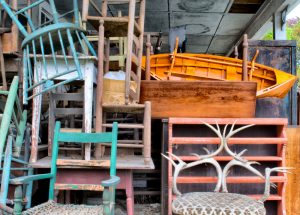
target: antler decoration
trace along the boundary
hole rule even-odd
[[[260,163],[253,161],[249,161],[241,156],[248,150],[243,150],[239,153],[235,153],[230,149],[228,145],[228,141],[232,136],[245,129],[254,125],[246,125],[234,130],[236,120],[232,125],[228,133],[227,134],[228,123],[224,128],[222,133],[217,121],[215,127],[205,122],[201,122],[212,130],[220,139],[220,143],[218,148],[215,152],[211,152],[206,148],[203,149],[208,153],[205,155],[200,155],[193,153],[192,155],[197,156],[198,160],[188,163],[188,164],[183,161],[177,156],[169,152],[169,157],[163,154],[161,155],[171,162],[175,169],[173,177],[173,192],[177,195],[181,195],[177,187],[176,181],[179,174],[182,170],[190,168],[201,164],[208,163],[212,164],[216,168],[218,179],[218,181],[214,191],[219,192],[222,186],[222,192],[228,192],[227,188],[226,179],[230,168],[234,166],[240,166],[248,170],[261,178],[266,180],[265,185],[265,191],[263,197],[258,201],[263,202],[269,197],[270,193],[270,186],[275,187],[277,186],[270,182],[270,176],[272,172],[278,172],[287,173],[289,168],[281,167],[271,168],[273,169],[267,168],[265,171],[265,177],[257,170],[251,165]],[[224,149],[233,159],[224,167],[223,171],[218,162],[213,158],[220,153]],[[177,164],[174,160],[178,160]]]
[[[199,160],[192,162],[188,163],[188,164],[183,161],[177,156],[171,153],[167,153],[169,154],[169,157],[163,154],[161,155],[171,162],[175,169],[173,176],[173,193],[178,196],[182,195],[180,194],[182,193],[178,190],[176,181],[179,174],[182,170],[190,168],[201,164],[208,163],[212,164],[216,168],[218,177],[218,181],[216,186],[215,188],[215,192],[217,192],[220,190],[221,186],[222,170],[220,166],[216,160],[212,158],[204,158],[196,156],[200,159]],[[173,157],[178,161],[177,165],[172,158]]]
[[[270,182],[270,177],[273,172],[290,173],[288,170],[290,169],[294,169],[295,168],[285,167],[277,167],[273,168],[266,168],[265,171],[265,189],[264,194],[258,201],[263,203],[263,202],[267,200],[270,195],[270,186],[273,186],[271,187],[276,188],[276,185]]]

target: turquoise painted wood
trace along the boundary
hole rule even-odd
[[[87,47],[92,56],[96,56],[95,50],[85,36],[86,32],[79,24],[78,0],[73,0],[73,10],[60,16],[57,12],[54,0],[49,0],[52,12],[52,19],[44,23],[40,26],[34,26],[34,25],[27,11],[37,6],[46,1],[47,0],[39,0],[32,3],[28,6],[23,8],[16,12],[11,9],[5,0],[0,0],[2,7],[16,24],[21,32],[25,37],[22,43],[23,57],[23,79],[24,87],[23,92],[24,104],[27,104],[30,99],[36,96],[49,91],[61,85],[66,84],[78,79],[82,79],[82,73],[75,43],[78,42],[84,55],[88,55],[86,48]],[[57,53],[59,50],[62,54],[64,59],[66,69],[61,71],[56,68],[55,75],[49,75],[49,73],[45,56],[48,55],[52,56],[54,64],[57,65]],[[17,17],[19,15],[23,15],[27,20],[32,31],[29,33],[20,22]],[[77,74],[72,78],[64,81],[54,82],[54,79],[70,73]],[[42,56],[43,68],[34,70],[32,67],[32,63],[36,64],[39,56]],[[68,62],[67,49],[69,47],[72,53],[72,57],[75,63],[75,67],[70,67]],[[68,14],[73,13],[74,19],[74,23],[61,20]]]
[[[69,142],[81,144],[89,143],[93,143],[97,144],[102,143],[111,143],[110,172],[110,178],[106,180],[101,183],[104,187],[103,196],[103,215],[114,215],[115,195],[115,191],[116,187],[120,181],[120,178],[116,176],[117,145],[118,127],[118,123],[114,122],[111,132],[95,133],[83,133],[61,132],[61,126],[60,122],[56,122],[55,126],[52,151],[51,170],[49,174],[42,174],[26,176],[13,179],[9,180],[12,184],[19,185],[17,190],[15,194],[15,202],[14,214],[21,214],[21,204],[19,200],[21,191],[20,190],[24,184],[30,183],[33,181],[43,179],[50,179],[49,194],[49,200],[54,200],[55,196],[55,186],[57,170],[57,166],[56,164],[58,156],[59,148],[59,142]]]
[[[1,174],[0,211],[0,214],[6,212],[10,213],[13,209],[8,206],[6,202],[13,201],[8,199],[8,190],[11,183],[11,179],[15,170],[24,171],[24,174],[31,175],[33,171],[28,165],[29,156],[30,138],[30,132],[26,126],[27,116],[27,110],[22,110],[18,94],[19,80],[17,76],[15,76],[11,84],[9,91],[0,91],[1,98],[3,99],[0,105],[1,114],[0,137],[0,157],[3,164],[0,168]],[[26,208],[29,208],[31,205],[32,183],[30,181],[21,196],[25,196],[26,200]],[[21,150],[22,146],[24,149],[24,154],[21,155]],[[4,148],[6,150],[3,157],[3,152]],[[15,167],[16,162],[18,165]]]

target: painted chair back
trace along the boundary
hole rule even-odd
[[[23,139],[26,126],[27,114],[27,110],[22,110],[20,101],[18,97],[19,78],[15,75],[11,84],[9,91],[0,91],[0,96],[3,98],[0,102],[1,121],[0,132],[0,157],[2,157],[5,146],[7,139],[8,134],[11,134],[14,138],[13,137],[14,149],[14,155],[19,158],[23,142]],[[14,129],[16,132],[16,134],[13,133]]]
[[[97,133],[83,133],[65,132],[61,132],[60,126],[60,122],[56,122],[55,127],[53,145],[52,149],[52,153],[51,168],[50,173],[19,177],[11,180],[11,184],[17,185],[14,198],[14,208],[13,213],[17,215],[22,214],[27,214],[46,213],[45,210],[50,209],[51,211],[51,207],[55,207],[57,209],[62,211],[66,209],[63,204],[54,204],[55,193],[54,192],[56,183],[58,156],[59,146],[59,142],[69,142],[74,144],[95,143],[93,144],[107,143],[111,144],[110,171],[110,179],[101,182],[101,184],[104,188],[103,195],[103,215],[114,215],[115,195],[115,191],[116,187],[120,180],[120,178],[116,176],[117,143],[118,127],[118,123],[114,122],[111,132]],[[42,179],[50,179],[49,195],[48,197],[49,201],[48,202],[34,207],[22,213],[22,190],[24,186],[37,180],[41,180]],[[73,187],[79,186],[81,185],[75,184],[67,184]],[[72,208],[79,208],[74,205],[68,205]],[[87,184],[83,190],[88,189],[88,185]],[[84,205],[81,205],[78,207],[83,209]],[[93,184],[92,184],[89,186],[98,186]],[[78,214],[82,214],[79,209]],[[64,212],[68,213],[67,211]]]
[[[46,1],[47,0],[39,0],[32,3],[28,6],[16,11],[12,10],[6,2],[5,0],[0,0],[0,3],[6,12],[16,24],[21,32],[25,37],[22,43],[23,57],[24,96],[24,104],[27,104],[28,100],[36,96],[49,91],[63,84],[66,84],[78,79],[82,79],[82,74],[75,44],[77,41],[81,49],[82,49],[83,55],[88,56],[88,49],[92,55],[96,56],[96,52],[86,38],[84,29],[80,27],[79,20],[78,4],[77,0],[73,0],[73,10],[62,15],[58,14],[54,1],[55,0],[49,0],[51,11],[53,18],[39,26],[35,26],[29,14],[29,10],[37,6]],[[47,55],[51,56],[56,69],[54,75],[48,71],[46,57]],[[63,56],[66,70],[58,70],[57,65],[58,50]],[[71,73],[77,74],[70,79],[54,83],[54,79]],[[25,17],[30,28],[30,32],[29,33],[18,19],[18,15],[21,15]],[[72,54],[72,57],[75,63],[75,67],[69,67],[68,48],[69,47]],[[32,62],[35,66],[38,60],[39,61],[43,62],[43,68],[39,70],[33,69]],[[68,22],[61,18],[64,18],[71,13],[73,13],[74,19],[74,23]]]
[[[24,171],[24,175],[31,175],[33,172],[32,168],[28,167],[29,154],[30,140],[30,132],[29,127],[26,126],[27,116],[27,110],[22,110],[19,98],[18,97],[18,88],[19,80],[17,76],[15,76],[11,84],[9,91],[0,91],[0,109],[1,115],[0,138],[0,156],[3,161],[3,166],[4,167],[0,166],[1,174],[1,182],[0,203],[0,207],[1,211],[12,212],[13,209],[9,208],[6,204],[12,200],[8,200],[8,193],[10,182],[10,180],[16,171]],[[29,183],[25,190],[23,195],[26,199],[26,208],[29,208],[31,205],[31,201],[32,183]],[[5,153],[3,158],[3,151],[5,147]],[[22,147],[25,150],[21,150]],[[21,156],[21,151],[23,153]],[[0,165],[2,165],[1,161]]]
[[[54,133],[53,147],[52,151],[51,172],[52,176],[54,176],[50,179],[49,196],[49,200],[54,200],[54,191],[56,179],[57,169],[57,163],[56,165],[58,154],[59,146],[59,142],[78,144],[92,143],[96,144],[107,143],[111,143],[110,168],[110,179],[106,181],[102,181],[102,185],[104,186],[103,199],[103,206],[104,214],[109,214],[114,215],[115,193],[115,188],[118,183],[119,179],[116,175],[117,148],[118,123],[114,122],[112,128],[112,132],[98,133],[84,133],[64,132],[60,132],[60,122],[56,122]]]

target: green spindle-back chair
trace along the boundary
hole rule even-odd
[[[16,24],[23,35],[25,37],[22,43],[23,57],[23,75],[24,79],[23,84],[24,91],[23,93],[24,103],[27,104],[28,100],[42,93],[47,92],[62,84],[66,84],[78,79],[82,79],[82,74],[75,43],[78,42],[84,55],[88,55],[88,49],[92,55],[97,56],[95,51],[85,36],[85,30],[80,25],[79,21],[78,0],[73,0],[73,10],[62,15],[58,14],[54,1],[55,0],[49,0],[50,5],[53,18],[39,26],[35,26],[28,12],[28,11],[46,1],[47,0],[38,0],[23,8],[15,12],[4,0],[0,0],[2,7]],[[47,55],[51,56],[55,65],[57,64],[56,60],[58,51],[60,51],[64,58],[66,70],[60,71],[56,68],[55,75],[49,75],[49,71],[47,69],[47,62],[45,56]],[[35,71],[32,66],[31,57],[35,66],[39,56],[42,60],[43,64],[43,69],[39,71]],[[76,73],[77,75],[70,79],[58,82],[54,82],[54,79],[70,73]],[[69,46],[75,63],[75,67],[70,67],[67,56],[68,50],[66,50]],[[18,15],[21,15],[25,17],[30,28],[30,33],[26,29],[18,19]],[[63,19],[73,13],[74,19],[74,23],[68,22]],[[34,91],[35,88],[43,85],[43,90]],[[38,72],[43,74],[37,74]]]
[[[29,127],[26,126],[27,116],[27,110],[22,110],[18,95],[18,77],[15,76],[11,84],[9,91],[0,91],[0,115],[1,119],[0,134],[0,156],[1,160],[0,164],[1,176],[0,208],[0,212],[12,212],[13,209],[8,206],[14,202],[8,199],[10,180],[16,173],[19,174],[31,175],[33,170],[28,165],[30,141],[30,132]],[[28,185],[22,194],[23,199],[26,199],[26,208],[31,207],[31,202],[32,182]],[[3,164],[2,168],[3,152],[5,147],[5,151]],[[0,213],[1,215],[6,213]]]
[[[96,133],[83,133],[65,132],[61,132],[60,127],[60,122],[56,122],[54,136],[52,152],[51,169],[50,173],[21,177],[10,180],[12,184],[18,185],[15,195],[15,203],[14,214],[21,214],[22,207],[20,201],[22,197],[22,186],[36,180],[46,179],[50,179],[49,196],[49,201],[23,212],[22,214],[51,214],[59,214],[63,212],[65,214],[75,214],[79,215],[84,214],[95,214],[114,215],[115,189],[120,180],[116,175],[117,144],[118,126],[116,122],[113,125],[112,132]],[[80,144],[87,143],[93,143],[97,144],[102,143],[111,143],[110,172],[110,179],[101,182],[101,184],[104,188],[103,195],[103,205],[97,206],[73,205],[67,205],[59,204],[54,202],[55,196],[54,192],[56,184],[57,166],[57,162],[59,146],[59,142],[68,142]],[[77,184],[68,184],[68,186],[73,187],[80,186]],[[98,185],[89,185],[93,187]]]

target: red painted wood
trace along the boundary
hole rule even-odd
[[[173,135],[173,125],[200,125],[204,122],[215,125],[217,121],[218,125],[230,124],[245,125],[252,124],[262,126],[266,125],[269,129],[273,128],[276,129],[274,133],[278,136],[270,137],[255,137],[255,134],[244,137],[232,138],[229,139],[229,144],[237,144],[258,145],[256,146],[270,144],[277,145],[277,153],[273,155],[263,156],[256,156],[252,154],[244,157],[248,160],[263,162],[275,162],[277,166],[285,166],[285,156],[287,140],[286,131],[287,123],[288,123],[287,119],[279,118],[245,118],[241,119],[223,118],[207,118],[203,119],[197,118],[169,118],[169,146],[168,151],[172,153],[173,149],[177,145],[198,145],[200,146],[206,144],[219,144],[220,142],[219,138],[213,137],[181,137],[177,134],[175,138]],[[275,176],[271,176],[271,181],[278,185],[278,193],[272,195],[267,199],[270,201],[278,201],[277,215],[286,215],[285,197],[284,199],[287,178],[286,174],[279,173]],[[177,183],[181,184],[212,183],[216,183],[217,178],[212,176],[205,177],[199,176],[182,176],[177,178]],[[233,177],[231,176],[227,178],[227,183],[236,184],[259,183],[264,183],[264,180],[255,176],[239,176]],[[172,178],[173,170],[171,162],[169,162],[168,175],[168,197],[173,196],[171,186],[172,188]],[[181,154],[180,158],[185,162],[197,160],[195,156],[186,154]],[[215,159],[219,161],[228,161],[232,159],[230,156],[216,156]],[[250,196],[258,200],[262,195],[250,194]],[[172,215],[171,207],[168,207],[168,215]],[[169,206],[172,202],[172,198],[169,198]]]
[[[244,156],[243,158],[250,161],[257,161],[261,162],[268,161],[282,161],[283,159],[282,157],[278,156]],[[179,156],[180,159],[184,161],[195,161],[199,159],[195,156]],[[228,161],[232,160],[232,157],[228,156],[217,156],[213,158],[218,161]],[[177,160],[175,159],[174,159],[172,160]]]
[[[286,144],[287,142],[287,138],[230,138],[228,142],[228,144]],[[170,138],[169,143],[173,145],[176,144],[197,144],[195,145],[202,144],[220,144],[220,139],[218,138],[213,138],[205,137],[201,138],[193,137],[185,137],[179,138],[181,137],[177,137],[173,138]]]
[[[205,124],[202,122],[205,122],[211,124],[216,124],[216,122],[219,124],[232,124],[235,122],[236,125],[240,125],[244,124],[245,125],[249,124],[262,125],[286,125],[288,124],[288,120],[284,118],[169,118],[169,125],[172,126],[172,124]]]
[[[177,179],[177,183],[179,184],[183,184],[202,183],[216,183],[217,181],[217,177],[200,177],[190,176],[188,177],[178,177]],[[238,176],[234,177],[227,177],[227,183],[234,183],[238,184],[247,183],[264,183],[265,181],[259,177],[249,176],[240,177],[242,176],[236,177]],[[288,179],[284,176],[271,176],[271,182],[277,183],[280,182],[286,182],[287,180]],[[174,178],[172,177],[169,179],[171,180]]]
[[[57,176],[56,183],[65,184],[91,184],[100,185],[102,180],[109,179],[109,174],[108,170],[102,169],[64,169],[60,168],[57,172]],[[117,189],[121,189],[126,191],[126,193],[127,211],[128,215],[134,215],[134,202],[133,183],[132,170],[119,170],[118,168],[117,172],[117,176],[120,177],[120,183],[117,185]]]

